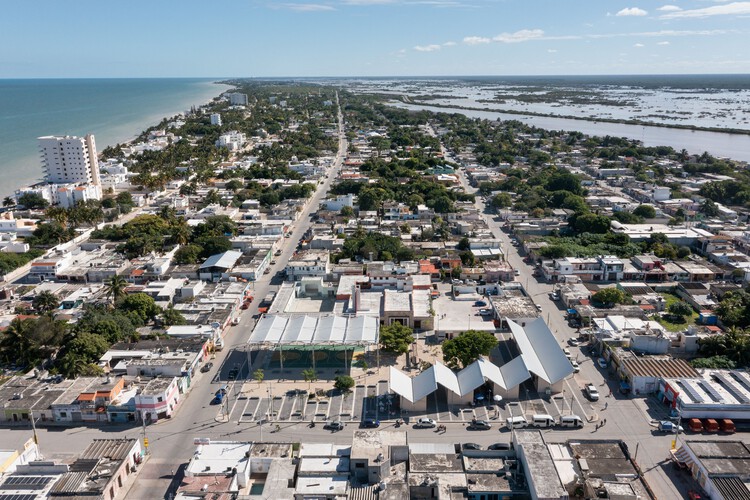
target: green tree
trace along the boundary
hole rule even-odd
[[[683,317],[691,316],[693,312],[693,308],[687,302],[681,301],[671,303],[668,308],[668,312],[674,316]]]
[[[21,195],[17,198],[18,204],[28,209],[34,210],[35,209],[44,209],[49,206],[49,202],[45,199],[38,193],[26,192]]]
[[[629,301],[627,294],[623,291],[613,287],[608,288],[604,288],[595,293],[592,298],[594,301],[607,307],[611,307],[617,304],[623,304]]]
[[[652,219],[656,217],[656,212],[655,208],[651,205],[645,204],[641,204],[633,210],[633,214],[637,216],[642,217],[646,219]]]
[[[691,251],[690,247],[686,246],[680,246],[677,250],[677,257],[681,259],[685,259],[691,255]]]
[[[342,392],[349,392],[353,386],[354,387],[355,383],[354,379],[350,376],[346,375],[337,375],[334,380],[334,388]]]
[[[162,311],[160,307],[155,302],[153,298],[146,294],[141,292],[132,294],[126,296],[123,300],[118,303],[118,309],[124,312],[130,317],[136,320],[139,324],[144,325],[157,317]]]
[[[129,284],[125,277],[116,274],[105,282],[105,292],[107,297],[111,299],[113,304],[117,303],[125,294],[125,290]]]
[[[714,217],[719,215],[719,209],[717,204],[712,200],[707,198],[701,206],[700,211],[704,214],[709,217]]]
[[[513,201],[511,196],[507,193],[500,193],[492,197],[491,204],[494,208],[499,209],[507,208],[511,206]]]
[[[260,368],[257,368],[253,373],[253,379],[258,382],[259,385],[263,382],[264,378],[264,370]]]
[[[392,324],[381,327],[380,332],[380,344],[384,350],[400,355],[407,353],[414,340],[413,330],[407,326],[397,322]]]
[[[750,294],[744,290],[734,290],[726,293],[716,309],[717,315],[724,325],[731,327],[745,327],[750,326]]]
[[[451,277],[455,279],[459,279],[460,278],[463,271],[461,266],[456,266],[452,268],[451,273]]]
[[[603,234],[608,232],[610,227],[610,220],[607,216],[602,216],[591,213],[587,213],[575,216],[573,226],[577,233],[587,233]]]
[[[723,355],[717,355],[715,356],[701,358],[697,358],[690,361],[690,363],[694,368],[703,369],[727,369],[731,370],[736,368],[736,364],[734,361]]]
[[[161,321],[163,325],[167,327],[177,325],[186,325],[187,321],[181,313],[170,305],[161,315]]]
[[[58,308],[60,303],[56,295],[49,291],[46,290],[41,292],[33,298],[32,304],[33,308],[37,311],[44,313],[51,311]]]
[[[458,251],[465,251],[470,250],[470,242],[468,238],[464,237],[459,240],[459,241],[456,247]]]
[[[198,245],[194,244],[190,244],[181,247],[175,252],[174,259],[175,263],[180,265],[187,264],[196,264],[198,261],[200,256],[203,252],[203,248]]]
[[[85,332],[77,332],[71,338],[67,340],[61,356],[56,360],[55,365],[56,369],[67,377],[72,378],[90,369],[88,365],[97,362],[100,358],[110,347],[106,339],[93,333]]]
[[[15,206],[16,202],[15,201],[12,197],[8,196],[6,196],[3,200],[3,207],[10,207]]]
[[[452,339],[446,340],[442,345],[443,355],[443,359],[450,367],[457,368],[465,367],[477,360],[481,356],[488,356],[498,343],[494,333],[472,330],[464,332]]]
[[[305,381],[309,382],[309,390],[311,390],[311,384],[319,379],[316,370],[313,368],[308,368],[303,370],[302,371],[302,375]]]
[[[340,211],[340,215],[346,217],[350,217],[354,216],[354,211],[352,207],[348,206],[343,206]]]

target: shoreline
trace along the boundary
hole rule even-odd
[[[101,153],[106,147],[118,144],[127,145],[133,143],[141,133],[165,119],[184,113],[192,106],[199,107],[207,104],[222,94],[236,88],[219,80],[196,83],[207,88],[200,96],[188,98],[177,106],[173,106],[170,110],[154,113],[150,113],[138,120],[115,125],[110,128],[113,134],[110,138],[105,131],[104,138],[100,141],[100,136],[96,130],[89,131],[96,137],[97,155],[101,159]],[[42,183],[44,179],[42,167],[38,154],[32,154],[4,164],[3,168],[10,168],[8,174],[11,178],[0,191],[0,197],[13,196],[17,189]],[[18,179],[20,172],[39,172],[34,178]],[[178,110],[173,109],[179,106]]]

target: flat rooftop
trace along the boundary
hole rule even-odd
[[[406,432],[395,432],[371,430],[356,430],[353,434],[353,441],[351,449],[351,460],[360,460],[365,459],[374,462],[377,457],[382,454],[387,460],[389,456],[389,448],[392,446],[407,446]]]
[[[739,475],[746,476],[750,470],[750,450],[747,445],[740,441],[687,441],[686,444],[700,460],[707,472],[711,475],[715,474],[720,475]]]
[[[251,444],[247,442],[211,442],[213,443],[202,445],[198,445],[194,453],[193,457],[188,464],[186,472],[193,475],[210,475],[219,474],[236,467],[239,469],[238,464],[245,463],[248,459],[245,454],[251,449]]]

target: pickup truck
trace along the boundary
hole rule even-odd
[[[598,401],[599,399],[599,394],[597,388],[592,384],[587,384],[584,389],[587,396],[591,401]]]

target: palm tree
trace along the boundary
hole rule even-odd
[[[3,203],[3,207],[8,207],[15,206],[16,204],[15,200],[12,197],[8,196],[4,198]]]
[[[311,390],[311,383],[318,380],[318,377],[316,372],[314,368],[303,369],[302,374],[304,378],[309,384],[309,390]]]
[[[174,229],[173,238],[174,242],[182,246],[188,243],[190,239],[191,233],[190,228],[184,218],[180,217],[175,224]]]
[[[119,299],[125,295],[124,289],[128,286],[127,280],[123,276],[115,275],[106,282],[106,296],[111,298],[114,305]]]
[[[46,313],[55,309],[59,306],[59,301],[56,295],[49,291],[45,290],[38,294],[33,300],[32,304],[34,309],[42,313]]]
[[[17,365],[24,366],[28,364],[31,350],[31,344],[29,336],[32,320],[15,318],[5,330],[0,338],[0,351],[3,361],[8,364],[13,363]]]

